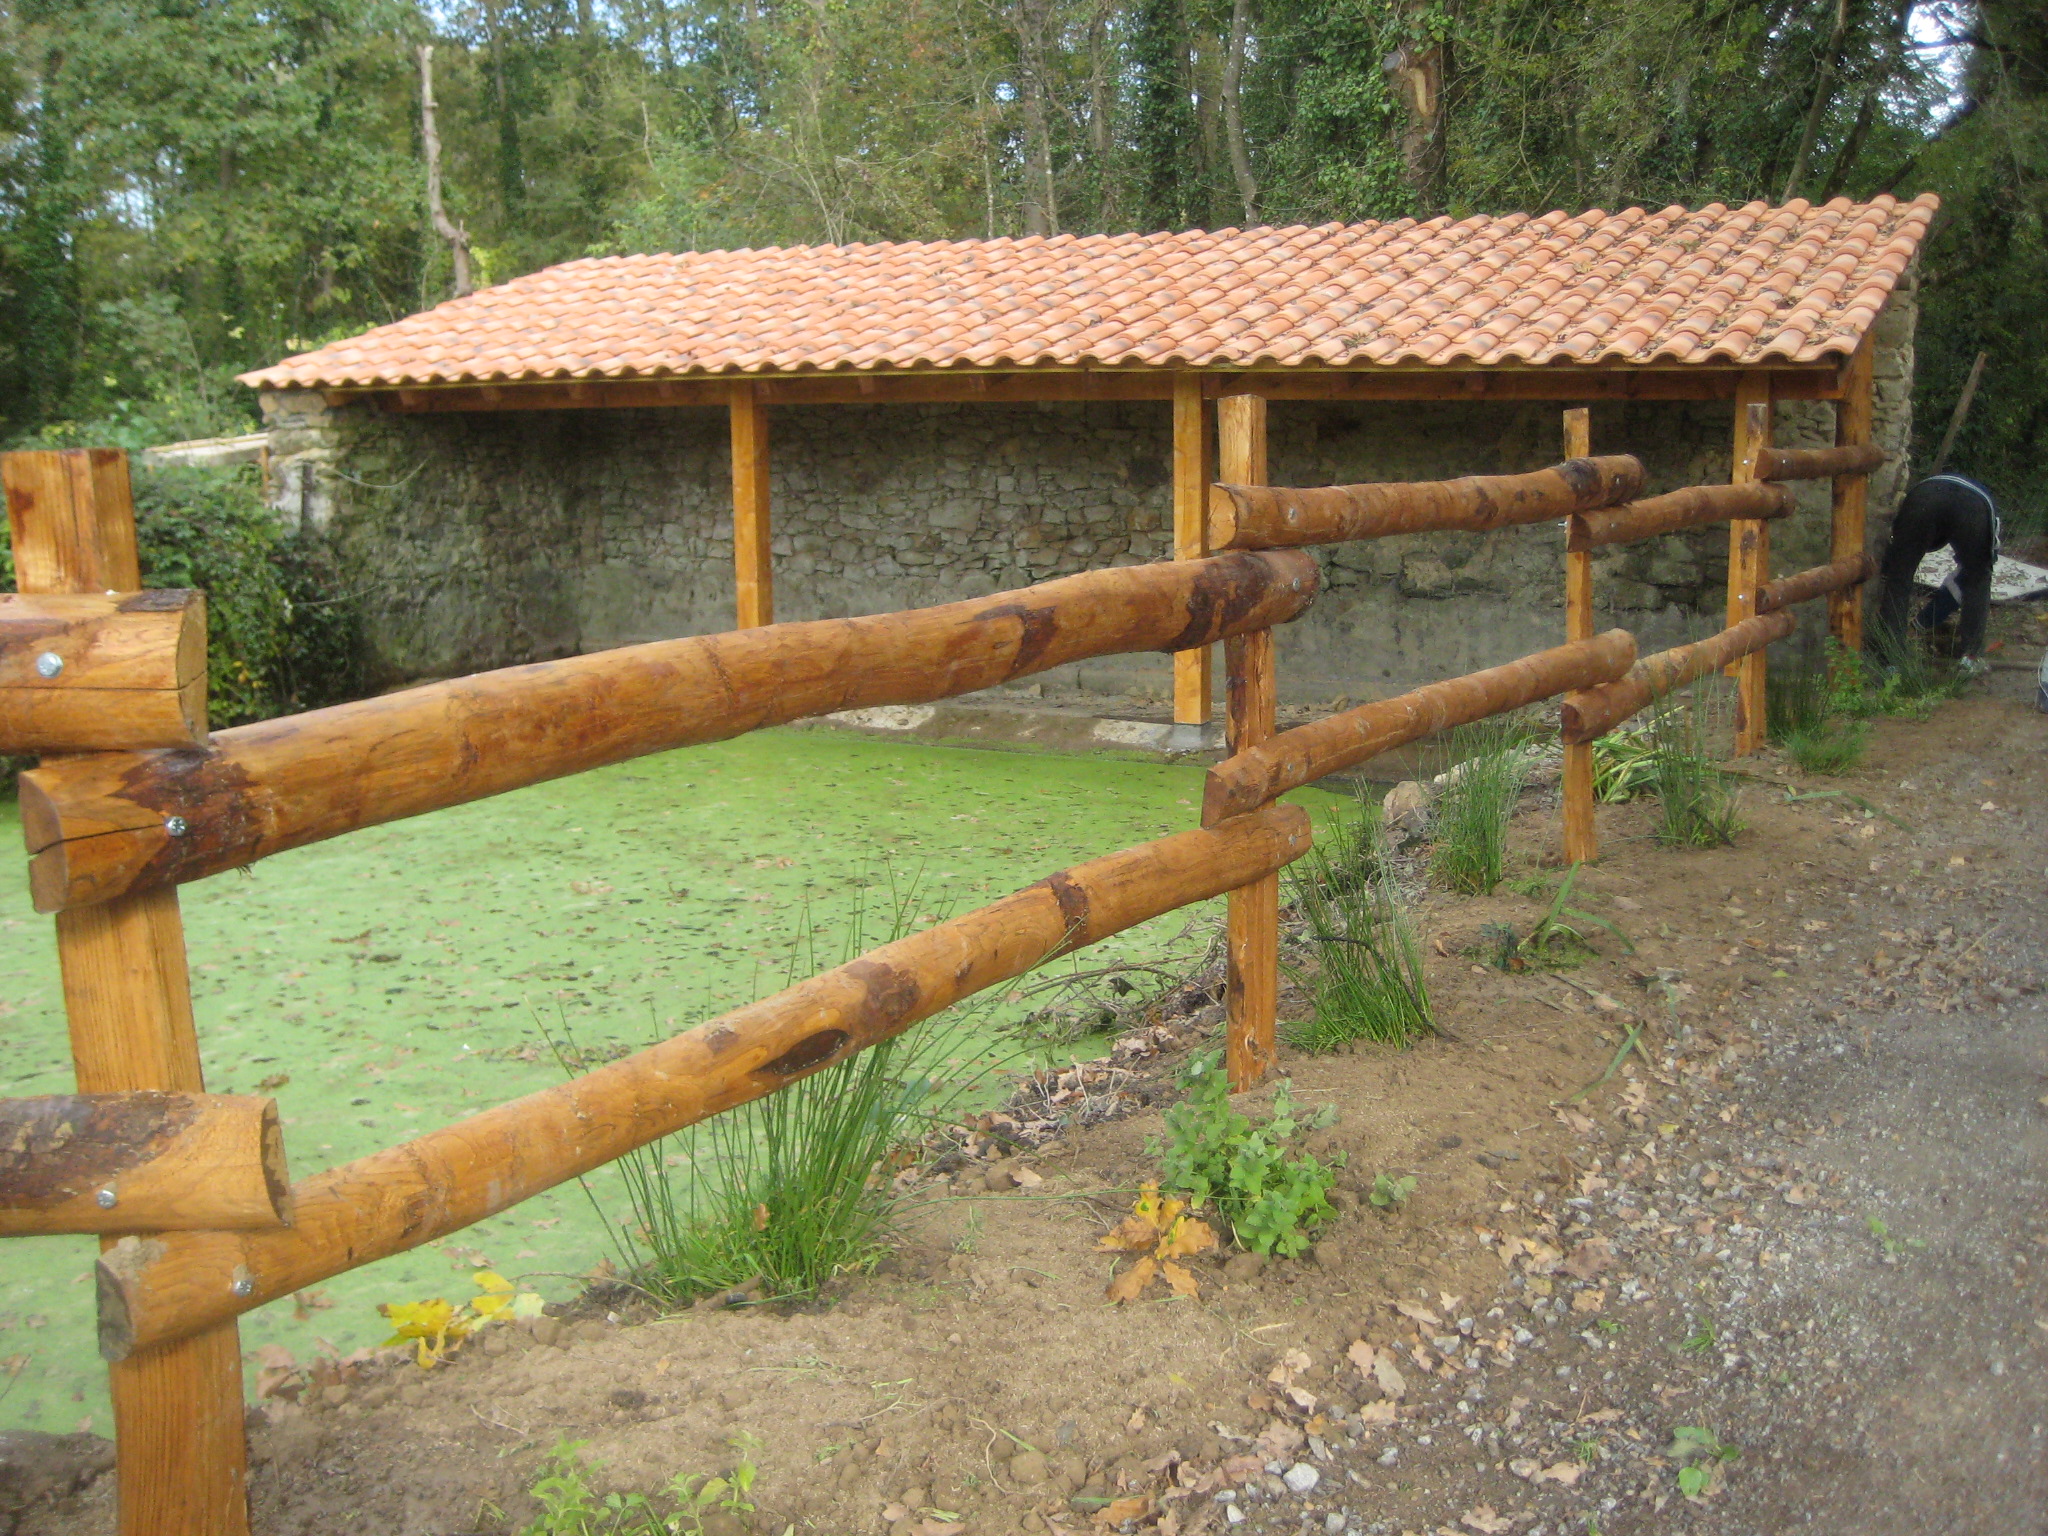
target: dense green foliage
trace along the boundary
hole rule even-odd
[[[1100,230],[1938,190],[1948,202],[1927,256],[1920,423],[1930,452],[1977,351],[1992,355],[1979,405],[1952,462],[1982,474],[2016,511],[2048,511],[2033,474],[2048,426],[2048,15],[2035,0],[1017,0],[964,8],[934,0],[457,0],[14,0],[0,24],[0,426],[15,437],[66,420],[148,440],[231,428],[251,416],[233,371],[413,311],[450,293],[452,255],[427,218],[417,46],[432,43],[449,214],[469,236],[480,283],[595,251]]]
[[[209,720],[217,728],[331,704],[360,692],[358,613],[352,594],[324,542],[287,534],[260,500],[253,471],[149,470],[137,464],[133,471],[139,557],[145,587],[202,589],[208,596]],[[14,568],[4,523],[0,523],[0,590],[14,589]],[[8,761],[0,758],[0,788],[11,783]]]

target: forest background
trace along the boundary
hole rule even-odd
[[[1925,257],[1919,395],[1922,467],[1978,351],[1990,353],[1982,389],[1951,466],[1987,480],[2020,526],[2048,527],[2039,463],[2048,430],[2048,7],[2036,0],[733,0],[5,0],[0,5],[0,439],[141,445],[255,426],[254,403],[233,373],[448,298],[460,243],[478,286],[584,254],[725,246],[1117,231],[1938,191],[1944,208]],[[420,47],[431,44],[445,218],[430,217]]]

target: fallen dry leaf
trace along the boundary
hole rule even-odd
[[[1159,1241],[1159,1234],[1150,1221],[1137,1216],[1128,1216],[1117,1227],[1100,1239],[1096,1246],[1098,1251],[1142,1251],[1151,1249]]]
[[[1296,1347],[1283,1352],[1268,1374],[1268,1381],[1283,1387],[1290,1386],[1300,1373],[1309,1369],[1312,1363],[1310,1356]]]
[[[1351,1343],[1347,1352],[1347,1357],[1363,1376],[1368,1376],[1372,1374],[1375,1355],[1375,1348],[1363,1338]]]
[[[1390,1357],[1382,1353],[1375,1358],[1373,1368],[1374,1379],[1387,1399],[1399,1400],[1406,1392],[1406,1381]]]
[[[1161,1259],[1187,1256],[1214,1249],[1218,1246],[1218,1236],[1208,1224],[1196,1218],[1182,1216],[1172,1227],[1158,1250]]]
[[[1162,1259],[1159,1264],[1159,1272],[1175,1294],[1192,1298],[1198,1294],[1199,1286],[1197,1279],[1189,1270],[1171,1261]],[[1141,1262],[1148,1264],[1152,1262],[1149,1258]]]
[[[1405,1301],[1398,1301],[1393,1304],[1396,1310],[1410,1319],[1440,1331],[1444,1326],[1440,1318],[1427,1308],[1413,1302]]]
[[[1497,1536],[1512,1529],[1513,1521],[1497,1516],[1491,1506],[1483,1505],[1462,1514],[1460,1523],[1483,1536]]]
[[[1142,1520],[1150,1516],[1155,1506],[1152,1498],[1148,1495],[1117,1498],[1093,1516],[1094,1523],[1101,1525],[1118,1525],[1128,1521]]]
[[[1606,1299],[1606,1292],[1604,1288],[1586,1288],[1574,1295],[1571,1310],[1578,1313],[1596,1314],[1603,1310]]]
[[[1108,1298],[1111,1302],[1120,1304],[1137,1298],[1151,1281],[1157,1269],[1157,1263],[1148,1254],[1113,1279],[1106,1292]]]
[[[1788,1187],[1782,1196],[1784,1202],[1795,1207],[1808,1205],[1814,1198],[1817,1192],[1816,1185],[1810,1183],[1796,1183]]]
[[[1029,1167],[1014,1167],[1010,1170],[1014,1179],[1019,1187],[1029,1188],[1039,1186],[1044,1182],[1043,1177]]]
[[[1367,1425],[1396,1423],[1398,1414],[1395,1403],[1388,1399],[1361,1405],[1356,1416]]]
[[[1560,1462],[1539,1472],[1531,1481],[1552,1481],[1568,1487],[1574,1486],[1583,1473],[1585,1467],[1575,1462]]]
[[[1570,1257],[1561,1266],[1564,1272],[1583,1281],[1590,1281],[1613,1265],[1614,1259],[1608,1239],[1596,1237],[1581,1242],[1574,1249]]]

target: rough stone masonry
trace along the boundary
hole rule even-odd
[[[726,414],[706,408],[398,415],[297,392],[267,394],[275,505],[289,521],[328,533],[364,591],[375,672],[387,682],[442,676],[732,626],[732,519]],[[773,411],[773,546],[777,619],[834,617],[922,606],[1170,554],[1170,408],[1149,404],[786,407]],[[1324,549],[1325,594],[1279,641],[1281,698],[1294,703],[1371,699],[1560,642],[1563,630],[1562,531],[1542,526],[1497,533],[1394,537]],[[1270,416],[1270,469],[1275,484],[1334,484],[1527,471],[1561,457],[1561,415],[1556,404],[1279,404]],[[1600,552],[1594,563],[1600,624],[1631,628],[1646,651],[1700,636],[1723,622],[1727,535],[1719,526]],[[1732,406],[1718,402],[1595,405],[1593,449],[1640,455],[1654,491],[1729,479]],[[1910,273],[1878,323],[1874,436],[1893,461],[1873,478],[1870,517],[1879,540],[1903,490],[1910,427],[1915,297]],[[1166,657],[1110,657],[1049,679],[1053,686],[1158,701],[1171,690]],[[1796,514],[1772,527],[1773,570],[1783,574],[1827,559],[1829,486],[1803,485]],[[1791,447],[1832,443],[1833,405],[1788,402],[1777,409],[1776,440]],[[1818,633],[1822,605],[1808,605],[1805,634]]]

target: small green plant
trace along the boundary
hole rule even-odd
[[[1367,1197],[1370,1203],[1377,1208],[1384,1210],[1398,1209],[1411,1197],[1417,1185],[1417,1178],[1412,1175],[1390,1176],[1386,1171],[1377,1172]]]
[[[1294,1256],[1308,1246],[1313,1230],[1335,1214],[1327,1198],[1343,1154],[1331,1166],[1295,1149],[1300,1135],[1331,1123],[1335,1110],[1329,1108],[1306,1120],[1298,1118],[1287,1081],[1277,1087],[1270,1119],[1258,1125],[1234,1106],[1219,1052],[1207,1052],[1193,1059],[1184,1078],[1184,1098],[1165,1113],[1166,1138],[1150,1144],[1148,1151],[1160,1161],[1165,1188],[1185,1195],[1194,1208],[1212,1207],[1230,1225],[1239,1245],[1267,1255]]]
[[[1360,1038],[1399,1046],[1434,1028],[1420,943],[1389,874],[1378,805],[1362,801],[1356,813],[1338,815],[1288,874],[1290,898],[1312,944],[1313,963],[1288,967],[1313,1002],[1311,1018],[1286,1025],[1289,1043],[1306,1052],[1331,1051]]]
[[[523,1528],[520,1536],[703,1536],[706,1518],[718,1513],[740,1521],[756,1510],[749,1496],[758,1471],[751,1458],[759,1443],[744,1434],[730,1441],[737,1456],[730,1475],[681,1474],[652,1498],[638,1493],[596,1495],[589,1477],[602,1467],[581,1457],[583,1442],[562,1442],[548,1454],[543,1472],[527,1491],[541,1506],[541,1518]]]
[[[1597,1439],[1589,1438],[1576,1441],[1573,1447],[1574,1458],[1583,1465],[1593,1465],[1600,1457],[1600,1443]]]
[[[1872,1215],[1865,1218],[1868,1229],[1881,1246],[1886,1262],[1894,1262],[1908,1249],[1923,1249],[1927,1246],[1923,1239],[1894,1237],[1883,1218]]]
[[[1922,720],[1941,702],[1960,696],[1967,688],[1968,679],[1949,664],[1935,660],[1915,636],[1901,641],[1880,634],[1874,637],[1873,654],[1869,657],[1836,651],[1830,653],[1835,685],[1835,708],[1841,713],[1860,718],[1883,716]]]
[[[1520,937],[1506,924],[1487,924],[1481,931],[1482,939],[1491,950],[1494,965],[1503,971],[1523,971],[1535,966],[1558,968],[1575,964],[1594,951],[1582,929],[1595,926],[1614,936],[1630,954],[1635,947],[1619,927],[1609,920],[1567,904],[1582,866],[1575,863],[1564,877],[1545,912],[1526,937]]]
[[[1655,792],[1657,743],[1646,727],[1630,727],[1596,739],[1593,745],[1595,795],[1603,803],[1623,803],[1640,795]]]
[[[1609,1318],[1600,1318],[1595,1321],[1594,1326],[1597,1331],[1606,1336],[1617,1336],[1623,1331],[1623,1324],[1617,1320]]]
[[[1783,738],[1782,745],[1786,753],[1805,773],[1833,776],[1848,772],[1860,762],[1868,745],[1869,727],[1867,721],[1832,719],[1817,726],[1796,731]]]
[[[1718,735],[1720,709],[1710,691],[1696,687],[1687,699],[1661,707],[1653,717],[1649,730],[1654,742],[1654,784],[1660,811],[1657,840],[1673,846],[1709,847],[1730,845],[1741,826],[1737,818],[1737,797],[1731,778],[1716,766],[1709,745]]]
[[[1681,1426],[1674,1429],[1672,1441],[1666,1452],[1668,1458],[1679,1465],[1677,1475],[1680,1492],[1689,1498],[1699,1497],[1712,1490],[1722,1465],[1740,1459],[1740,1448],[1720,1442],[1710,1430],[1695,1426]]]
[[[1507,831],[1527,776],[1526,727],[1512,717],[1500,717],[1456,728],[1450,733],[1441,756],[1449,763],[1431,817],[1433,844],[1429,866],[1434,876],[1449,889],[1462,894],[1489,895],[1500,882],[1505,870]]]
[[[1718,1344],[1718,1333],[1715,1325],[1710,1321],[1704,1323],[1677,1346],[1682,1352],[1696,1356],[1702,1356],[1712,1352]]]

